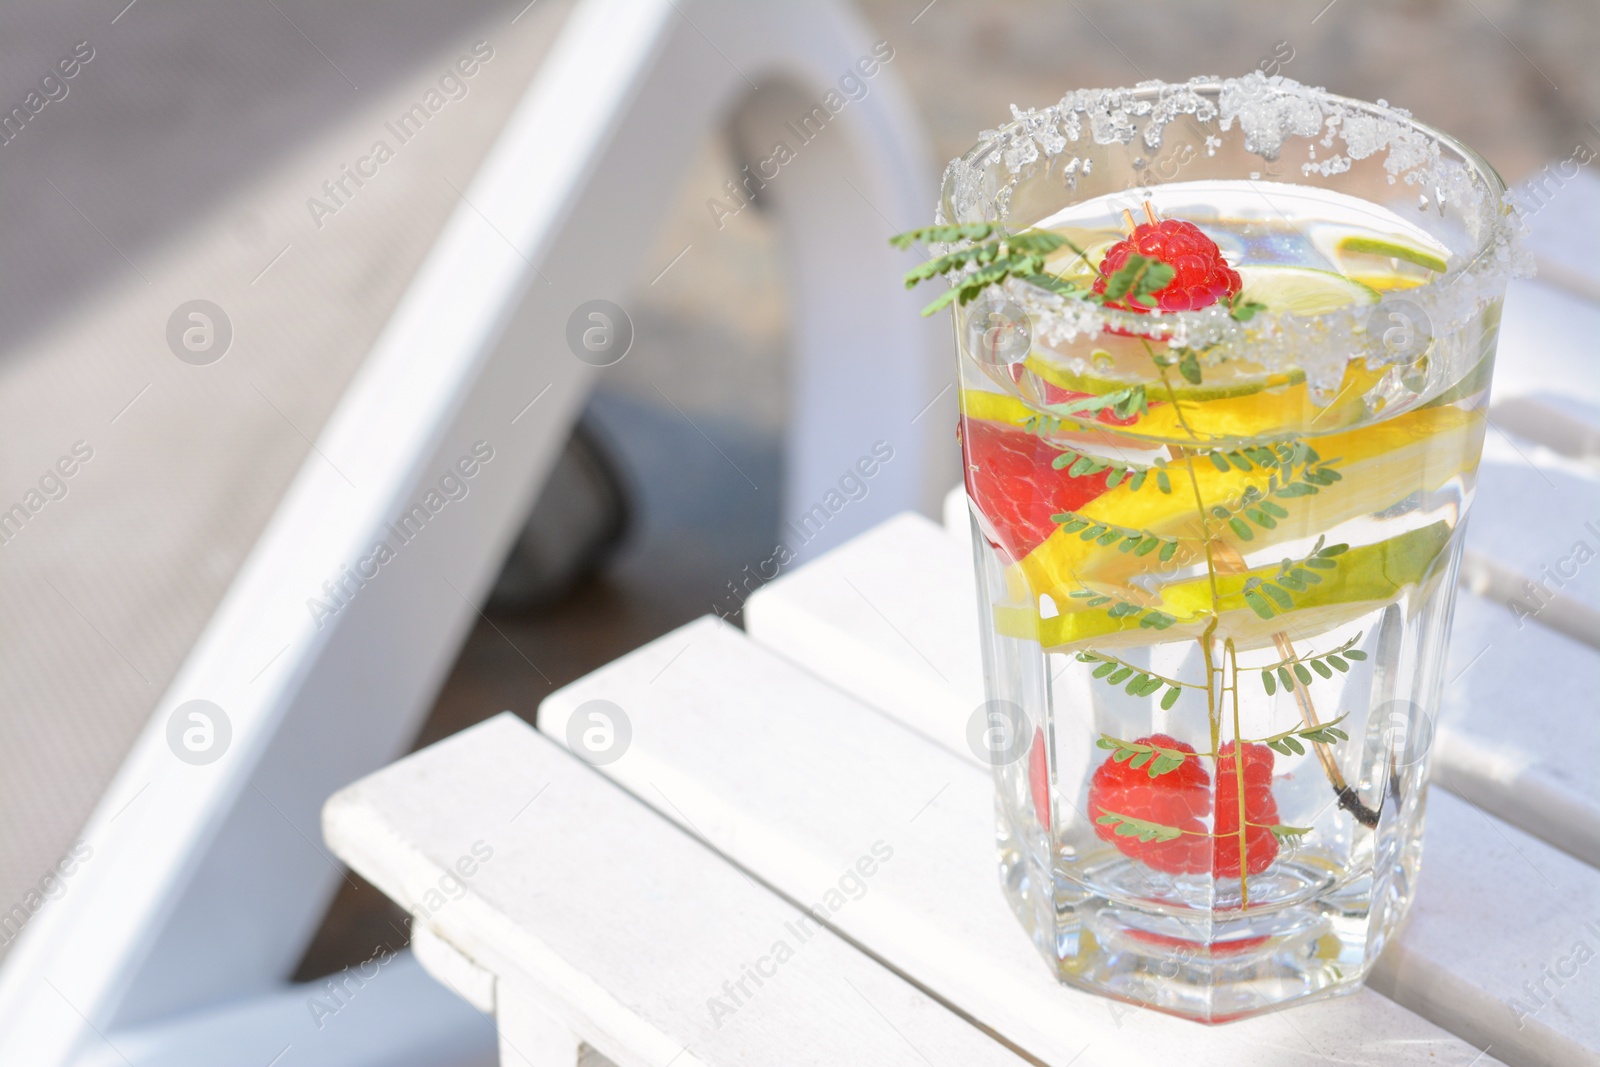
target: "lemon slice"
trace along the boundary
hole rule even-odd
[[[1432,251],[1409,244],[1367,236],[1351,235],[1341,238],[1336,246],[1339,253],[1346,254],[1370,255],[1385,258],[1402,260],[1442,274],[1447,268],[1447,262],[1445,258]]]
[[[1237,268],[1242,280],[1241,299],[1263,303],[1269,312],[1307,316],[1318,315],[1354,305],[1378,303],[1382,295],[1377,289],[1334,272],[1311,268],[1285,265],[1256,265]]]
[[[1210,533],[1242,554],[1311,535],[1381,511],[1413,493],[1432,491],[1476,466],[1485,427],[1483,417],[1475,412],[1446,407],[1408,412],[1372,426],[1317,438],[1318,451],[1341,459],[1339,490],[1314,496],[1315,503],[1297,502],[1290,515],[1272,528],[1254,532],[1247,542],[1225,526]],[[1209,462],[1168,465],[1172,493],[1133,490],[1126,481],[1076,509],[1084,518],[1195,542],[1196,498],[1212,503],[1239,499],[1247,488],[1263,481],[1261,472],[1220,471]],[[1047,592],[1060,603],[1083,583],[1126,584],[1147,564],[1129,553],[1110,551],[1059,528],[1015,565],[1032,599]]]

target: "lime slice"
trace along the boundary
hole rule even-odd
[[[1271,312],[1308,316],[1321,314],[1354,305],[1378,303],[1382,294],[1374,288],[1334,272],[1305,267],[1282,265],[1256,265],[1237,268],[1242,280],[1241,300],[1260,302]]]
[[[1407,588],[1432,580],[1452,536],[1448,524],[1442,521],[1375,543],[1355,547],[1341,557],[1338,569],[1322,573],[1325,580],[1297,598],[1291,618],[1297,627],[1315,632],[1347,623],[1392,601]],[[1159,606],[1175,620],[1161,635],[1164,641],[1204,635],[1214,602],[1219,612],[1219,630],[1245,649],[1264,647],[1286,626],[1283,618],[1265,621],[1248,608],[1242,593],[1245,582],[1254,577],[1270,580],[1280,567],[1277,563],[1238,574],[1217,576],[1215,588],[1207,577],[1191,579],[1165,586]],[[1152,632],[1131,618],[1112,618],[1103,607],[1089,609],[1064,590],[1053,597],[1061,610],[1056,616],[1041,619],[1035,607],[999,605],[993,609],[997,631],[1007,636],[1036,640],[1049,651],[1072,651],[1092,641],[1095,650],[1147,646]]]
[[[1409,262],[1435,272],[1444,272],[1447,268],[1447,261],[1435,252],[1412,245],[1366,236],[1351,235],[1342,238],[1336,246],[1340,253],[1366,254]]]
[[[1298,384],[1304,380],[1304,372],[1296,368],[1285,373],[1197,386],[1178,380],[1174,382],[1176,399],[1203,402],[1253,395],[1263,389]],[[1025,364],[1028,369],[1056,386],[1076,392],[1101,395],[1139,383],[1133,381],[1102,376],[1090,372],[1078,373],[1049,363],[1035,355],[1030,355]],[[1159,382],[1155,382],[1160,398],[1167,396]]]
[[[1071,247],[1065,247],[1046,259],[1045,266],[1047,271],[1063,277],[1077,279],[1092,279],[1097,273],[1099,266],[1114,243],[1120,238],[1088,244],[1082,243],[1069,234],[1069,239],[1073,239],[1075,244],[1084,249],[1084,255],[1080,254]]]

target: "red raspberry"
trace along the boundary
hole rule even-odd
[[[1209,834],[1202,820],[1212,812],[1211,779],[1197,759],[1186,759],[1181,767],[1151,780],[1146,770],[1108,759],[1092,775],[1088,798],[1090,819],[1111,812],[1182,830],[1184,835],[1172,841],[1141,842],[1137,837],[1116,835],[1114,826],[1095,824],[1095,833],[1128,856],[1166,873],[1209,873],[1218,878],[1238,878],[1240,869],[1238,786],[1233,741],[1223,746],[1217,762],[1215,822]],[[1272,751],[1263,744],[1248,743],[1245,747],[1244,773],[1246,874],[1257,875],[1266,870],[1276,858],[1280,847],[1270,828],[1280,820],[1272,790],[1274,759]],[[1192,747],[1163,734],[1136,739],[1140,743],[1192,753]]]
[[[1096,835],[1112,844],[1122,853],[1160,871],[1171,873],[1204,873],[1211,869],[1211,840],[1202,821],[1211,811],[1210,778],[1198,759],[1186,759],[1179,768],[1152,779],[1145,768],[1136,768],[1109,758],[1097,768],[1091,780],[1088,795],[1089,815],[1092,821],[1109,812],[1183,830],[1185,834],[1173,840],[1143,842],[1136,837],[1116,835],[1116,826],[1095,824]],[[1192,753],[1194,748],[1163,733],[1137,739],[1138,743]]]
[[[1075,511],[1106,491],[1107,473],[1074,478],[1051,465],[1060,452],[1034,433],[1011,425],[963,417],[960,422],[967,493],[987,522],[991,535],[1012,561],[1021,560],[1058,528],[1050,516],[1067,510]]]
[[[1036,728],[1029,756],[1029,782],[1032,801],[1037,818],[1045,830],[1049,831],[1051,827],[1051,814],[1049,798],[1048,764],[1044,736],[1041,729]]]
[[[1279,815],[1271,789],[1274,763],[1274,753],[1264,744],[1246,743],[1243,767],[1246,873],[1253,876],[1265,870],[1277,856],[1279,844],[1270,827],[1279,823]],[[1218,878],[1239,877],[1241,865],[1241,851],[1238,834],[1239,826],[1238,780],[1235,758],[1236,744],[1230,741],[1221,748],[1217,764],[1217,777],[1213,875]]]
[[[1171,219],[1137,225],[1130,236],[1112,245],[1099,266],[1100,275],[1092,287],[1096,293],[1104,293],[1108,277],[1124,266],[1129,256],[1135,253],[1158,260],[1173,267],[1176,273],[1171,282],[1153,294],[1156,308],[1130,301],[1108,302],[1108,306],[1135,312],[1195,310],[1209,306],[1226,296],[1237,295],[1242,285],[1240,275],[1230,267],[1216,243],[1190,222]]]

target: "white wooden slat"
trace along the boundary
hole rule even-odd
[[[1600,468],[1560,457],[1543,448],[1490,431],[1478,473],[1478,487],[1469,522],[1462,580],[1472,590],[1525,616],[1535,612],[1539,623],[1600,649]]]
[[[519,990],[508,988],[503,992],[501,1012],[496,1018],[500,1043],[500,1067],[584,1067],[584,1044],[569,1028],[554,1019],[534,998]]]
[[[1513,192],[1528,227],[1528,246],[1537,259],[1541,284],[1558,286],[1580,294],[1600,294],[1600,269],[1593,253],[1595,237],[1600,234],[1600,178],[1569,163],[1555,162],[1523,183]],[[1573,173],[1569,178],[1559,173],[1563,167]],[[1589,298],[1600,302],[1600,295]]]
[[[1427,829],[1417,900],[1401,937],[1384,951],[1370,985],[1510,1063],[1543,1067],[1592,1067],[1600,1062],[1600,983],[1589,970],[1600,951],[1600,873],[1444,791],[1434,790],[1428,798]]]
[[[941,520],[947,532],[956,537],[962,542],[964,548],[970,552],[970,511],[964,485],[959,484],[946,493],[942,503]]]
[[[1600,178],[1558,161],[1521,185],[1514,195],[1529,225],[1528,246],[1539,270],[1536,278],[1515,282],[1509,287],[1499,341],[1491,413],[1496,427],[1531,441],[1539,441],[1564,454],[1593,462],[1600,458],[1600,378],[1593,369],[1600,319],[1600,268],[1590,250],[1600,227]],[[1563,177],[1561,168],[1578,173]]]
[[[495,982],[493,974],[482,968],[424,922],[416,922],[412,928],[410,948],[418,962],[440,983],[481,1013],[492,1015],[495,1011]]]
[[[803,646],[816,651],[809,659],[814,672],[956,752],[968,752],[966,722],[985,700],[978,646],[975,581],[969,550],[928,519],[905,512],[755,592],[745,604],[745,627],[768,647]]]
[[[830,932],[805,923],[803,914],[507,712],[378,772],[335,795],[324,808],[324,835],[339,856],[409,910],[423,913],[434,931],[509,988],[548,1008],[549,1017],[623,1067],[647,1064],[1020,1064],[1015,1054]],[[842,867],[807,888],[814,900],[840,879]],[[719,998],[727,1014],[712,1012],[712,998]]]
[[[1514,397],[1491,406],[1494,425],[1505,434],[1542,444],[1560,455],[1595,466],[1600,464],[1600,413],[1583,404],[1560,397],[1543,396],[1537,399],[1529,397]]]
[[[1467,531],[1467,549],[1494,560],[1557,591],[1591,606],[1600,606],[1600,468],[1565,459],[1541,448],[1491,432],[1487,436]]]
[[[1533,281],[1513,282],[1508,291],[1499,336],[1491,400],[1496,405],[1516,397],[1531,398],[1552,407],[1575,414],[1592,413],[1584,420],[1593,423],[1595,412],[1600,412],[1600,376],[1592,371],[1597,339],[1600,335],[1600,306],[1560,289]]]
[[[545,699],[539,725],[548,736],[565,738],[570,715],[592,698],[613,701],[631,719],[631,745],[604,771],[787,896],[809,900],[878,840],[894,851],[858,896],[830,910],[830,923],[885,962],[1046,1063],[1287,1065],[1306,1064],[1482,1064],[1496,1061],[1369,989],[1213,1029],[1128,1006],[1058,985],[1007,907],[996,884],[992,787],[988,773],[906,729],[712,618],[688,625]]]
[[[1533,622],[1522,624],[1505,608],[1463,592],[1458,599],[1432,772],[1432,780],[1595,866],[1600,868],[1600,777],[1593,774],[1592,755],[1600,750],[1600,716],[1595,716],[1596,692],[1600,692],[1600,653]]]

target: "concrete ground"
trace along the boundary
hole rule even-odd
[[[30,0],[0,9],[0,108],[9,109],[82,41],[94,54],[18,137],[0,147],[0,503],[11,504],[80,439],[95,457],[0,555],[0,909],[8,908],[66,847],[199,632],[455,200],[540,58],[568,7],[562,0],[317,4],[309,0],[222,6],[191,0]],[[1600,148],[1600,14],[1588,0],[1301,0],[1277,1],[864,0],[862,12],[896,53],[891,70],[911,86],[940,165],[1017,104],[1045,104],[1074,87],[1267,68],[1355,96],[1388,99],[1463,137],[1515,181],[1584,143]],[[655,262],[694,248],[656,287],[637,280],[635,352],[607,373],[594,407],[640,504],[641,525],[615,564],[552,609],[479,627],[468,640],[419,745],[506,708],[530,718],[547,688],[517,651],[528,648],[556,686],[711,608],[725,582],[768,551],[778,512],[774,493],[753,493],[655,392],[665,386],[719,446],[749,457],[775,485],[785,408],[786,312],[773,235],[757,212],[743,212],[718,232],[704,204],[734,170],[724,146],[709,144],[654,245]],[[470,41],[492,41],[496,54],[470,89],[347,208],[317,227],[304,201]],[[302,978],[326,973],[398,937],[384,903],[371,890],[346,892],[301,967]],[[163,333],[173,307],[198,295],[219,301],[237,323],[238,349],[201,370],[174,361]]]

